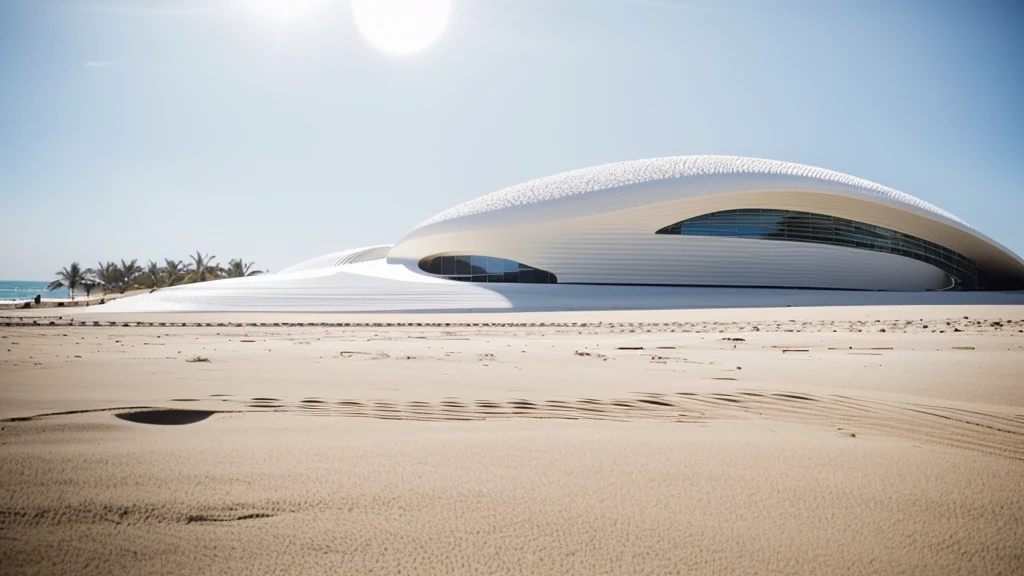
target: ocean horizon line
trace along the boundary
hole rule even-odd
[[[46,290],[51,281],[39,280],[0,280],[0,301],[10,301],[31,300],[37,295],[47,299],[62,298],[70,298],[70,293],[68,289],[63,287],[56,290]]]

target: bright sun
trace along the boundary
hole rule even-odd
[[[403,55],[415,53],[427,47],[436,41],[443,31],[447,23],[450,9],[450,0],[352,0],[353,12],[356,25],[369,42],[382,51],[394,54]]]

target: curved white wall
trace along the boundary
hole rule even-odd
[[[554,273],[561,283],[741,286],[913,291],[948,289],[951,282],[946,274],[932,265],[900,256],[840,246],[748,239],[654,234],[657,228],[649,226],[598,225],[589,218],[578,221],[563,221],[560,227],[539,226],[474,234],[452,234],[435,237],[418,245],[428,255],[446,253],[472,254],[507,258]],[[419,259],[412,258],[405,265],[415,268]]]
[[[547,251],[537,254],[538,266],[546,270],[556,270],[560,283],[579,283],[785,287],[909,291],[939,290],[950,287],[951,281],[945,273],[931,265],[900,256],[844,247],[801,243],[784,243],[745,239],[653,235],[630,243],[588,242],[586,251]]]
[[[755,192],[691,198],[574,218],[510,227],[491,227],[408,238],[391,249],[388,260],[415,268],[421,257],[447,253],[484,255],[507,258],[554,273],[562,283],[687,285],[781,287],[912,291],[948,289],[951,282],[945,273],[929,264],[901,256],[839,246],[791,242],[656,234],[658,229],[684,219],[714,211],[735,208],[784,208],[811,211],[892,226],[901,222],[905,228],[915,218],[888,208],[849,199],[823,198],[820,193]]]

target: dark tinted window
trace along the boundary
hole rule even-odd
[[[552,273],[513,261],[494,257],[471,255],[425,257],[419,264],[420,270],[452,280],[472,282],[512,283],[557,283],[557,277]]]
[[[975,262],[956,252],[932,242],[882,227],[831,216],[798,211],[759,209],[741,209],[716,212],[684,220],[658,230],[656,234],[727,237],[828,244],[901,255],[933,265],[951,276],[960,288],[970,290],[978,288],[978,270]]]
[[[488,272],[487,268],[489,259],[485,256],[469,256],[472,264],[472,275],[486,275]]]

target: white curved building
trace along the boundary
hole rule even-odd
[[[422,223],[394,244],[335,253],[298,264],[274,275],[177,287],[117,302],[117,306],[134,309],[361,310],[426,310],[674,307],[724,294],[745,294],[756,306],[794,300],[794,289],[917,292],[965,292],[1024,289],[1024,260],[947,212],[924,201],[883,186],[832,171],[776,161],[726,156],[685,156],[625,162],[568,172],[514,186],[453,207]]]

